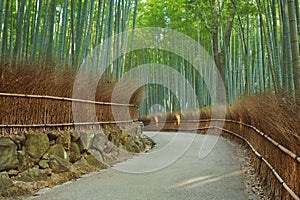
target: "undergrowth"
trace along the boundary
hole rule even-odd
[[[73,93],[73,87],[78,71],[71,67],[56,68],[55,66],[41,66],[29,63],[21,64],[8,66],[4,64],[0,65],[0,92],[22,94],[48,95],[50,96],[67,97],[71,98]],[[84,88],[82,96],[84,96],[86,100],[93,100],[98,101],[111,102],[111,96],[117,82],[116,80],[110,80],[103,76],[98,83],[97,90],[93,91],[89,84],[96,82],[94,80],[100,78],[93,72],[87,72],[79,78],[81,78],[80,88]],[[116,95],[114,99],[115,103],[129,103],[139,105],[143,98],[143,90],[141,89],[134,92],[130,99],[130,102],[123,102],[127,99],[127,95],[132,93],[132,90],[137,87],[133,81],[128,80],[117,90],[122,93]]]
[[[138,106],[143,99],[144,94],[142,89],[138,89],[134,81],[130,80],[124,80],[115,91],[115,87],[118,82],[117,80],[110,80],[104,77],[98,80],[97,74],[88,71],[80,75],[80,81],[77,88],[74,87],[75,80],[78,80],[78,73],[76,69],[70,67],[58,68],[54,66],[40,66],[28,63],[24,64],[19,64],[15,66],[0,65],[0,93],[24,94],[45,95],[49,96],[73,98],[73,89],[81,91],[79,99],[87,100],[91,100],[99,102],[109,102],[125,104],[133,104]],[[73,119],[74,115],[74,109],[71,101],[60,101],[47,99],[12,97],[8,97],[0,95],[0,124],[13,125],[18,124],[22,125],[43,124],[57,124],[79,122],[114,121],[116,117],[120,120],[126,121],[136,119],[138,114],[138,107],[117,106],[114,112],[110,105],[78,103],[74,103],[79,110],[75,113],[77,119]],[[10,133],[21,130],[4,129]],[[112,99],[113,92],[117,94]],[[97,118],[93,117],[95,112]],[[91,87],[96,84],[96,87]],[[129,109],[129,115],[127,114]]]

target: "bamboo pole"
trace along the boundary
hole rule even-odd
[[[210,119],[192,120],[187,120],[181,119],[181,124],[186,123],[193,123],[208,122],[212,121],[217,122],[223,122],[232,123],[240,125],[253,129],[254,131],[262,136],[263,136],[275,146],[281,150],[283,152],[289,156],[293,159],[300,163],[300,155],[297,155],[290,150],[274,140],[268,135],[264,133],[255,127],[251,125],[244,123],[240,121],[231,120],[225,119]],[[174,121],[165,121],[163,122],[160,121],[156,122],[150,122],[153,123],[169,123],[174,124]],[[192,130],[186,130],[189,131],[194,131]]]
[[[0,124],[0,128],[33,128],[50,127],[59,127],[72,126],[70,127],[77,126],[95,125],[110,124],[114,124],[131,123],[139,121],[136,119],[132,120],[116,121],[109,121],[91,122],[83,122],[69,123],[51,124],[10,124],[8,125]]]
[[[265,163],[267,167],[271,170],[275,177],[278,181],[292,198],[296,200],[300,200],[300,198],[287,184],[284,180],[266,158],[264,158],[262,154],[258,152],[248,140],[244,137],[239,134],[236,133],[227,129],[216,126],[209,126],[205,127],[200,127],[196,129],[188,130],[189,131],[202,131],[210,129],[217,129],[230,134],[241,139],[242,140],[248,145],[256,156]],[[181,124],[184,123],[197,123],[204,122],[217,121],[233,123],[247,127],[252,129],[256,132],[263,136],[274,145],[279,148],[282,152],[289,156],[293,158],[294,161],[300,163],[300,156],[292,152],[288,149],[281,145],[270,137],[253,126],[239,121],[222,119],[203,119],[201,120],[181,120]],[[154,122],[150,122],[154,124],[165,123],[165,124],[170,123],[174,126],[174,121],[169,121],[163,122],[158,121]],[[162,126],[157,126],[160,127]]]
[[[111,103],[113,102],[98,102],[89,100],[77,99],[68,98],[64,97],[60,97],[43,95],[38,95],[20,94],[2,93],[0,93],[0,96],[14,97],[27,98],[32,98],[49,99],[56,100],[67,101],[83,103],[86,103],[100,105],[106,105],[117,106],[138,107],[137,105],[131,104]]]

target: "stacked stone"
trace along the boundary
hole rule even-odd
[[[86,173],[92,171],[106,168],[120,161],[130,158],[134,153],[138,153],[144,151],[147,145],[146,139],[142,136],[141,125],[137,123],[127,127],[122,130],[118,128],[110,128],[103,131],[100,130],[96,131],[89,130],[85,131],[80,131],[74,130],[66,132],[30,133],[22,133],[7,137],[0,137],[0,194],[4,194],[10,187],[16,187],[21,182],[34,182],[51,180],[57,174],[68,173],[70,177],[76,172],[80,174]]]

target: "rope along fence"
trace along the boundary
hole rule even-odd
[[[202,119],[200,120],[180,120],[180,129],[178,122],[174,121],[158,122],[160,121],[152,122],[147,126],[146,125],[145,130],[157,130],[158,126],[163,131],[175,131],[179,130],[190,131],[205,131],[209,129],[217,129],[229,134],[241,140],[249,146],[255,156],[253,160],[257,172],[262,179],[262,182],[270,189],[269,194],[272,199],[291,199],[300,200],[299,193],[300,195],[300,156],[293,152],[289,149],[255,127],[251,125],[239,121],[224,119]],[[197,123],[199,124],[197,129],[189,129],[190,123]],[[223,127],[218,126],[218,122],[225,122]],[[214,122],[212,126],[208,123]]]
[[[89,129],[99,125],[110,124],[122,124],[131,123],[138,118],[138,107],[133,104],[125,104],[109,102],[99,102],[95,101],[62,97],[36,95],[20,94],[0,93],[0,129],[4,135],[4,133],[9,134],[25,130],[37,130],[41,129],[45,130],[62,129],[68,129],[77,126],[83,129]],[[72,106],[79,107],[81,112],[76,112],[76,123],[74,120]],[[112,113],[112,107],[117,107],[117,112]],[[114,120],[117,116],[118,121]],[[96,119],[95,117],[94,113],[96,113]],[[129,111],[129,117],[128,114],[128,109]]]

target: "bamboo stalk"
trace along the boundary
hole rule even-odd
[[[133,120],[115,121],[109,121],[91,122],[82,122],[70,123],[52,124],[29,124],[14,124],[6,125],[0,124],[0,128],[32,128],[49,127],[56,127],[73,126],[79,126],[94,125],[111,124],[128,123],[132,123],[137,121],[139,120],[135,119]]]
[[[100,105],[106,105],[117,106],[134,107],[138,107],[137,105],[131,104],[112,103],[110,102],[99,102],[88,100],[79,99],[75,99],[63,97],[59,97],[43,95],[38,95],[20,94],[4,93],[0,93],[0,96],[16,97],[27,98],[32,98],[49,99],[56,100],[69,101],[73,102],[86,103]]]
[[[233,120],[221,119],[210,119],[192,120],[187,120],[181,119],[181,124],[184,123],[191,123],[208,122],[213,121],[226,122],[238,124],[252,129],[256,132],[263,136],[283,152],[295,160],[300,163],[300,155],[297,155],[287,148],[277,142],[271,138],[271,137],[259,130],[255,127],[251,125],[243,123],[243,122]],[[163,122],[159,121],[157,122],[150,122],[153,123],[175,123],[172,121],[167,121]],[[193,130],[188,130],[191,131]]]
[[[288,186],[284,180],[279,174],[274,167],[270,164],[268,160],[263,157],[253,146],[247,139],[240,135],[232,131],[216,126],[210,126],[208,127],[200,127],[196,129],[193,129],[193,131],[213,129],[217,129],[223,131],[241,139],[245,142],[246,142],[256,156],[264,162],[274,175],[279,182],[284,188],[288,193],[290,195],[296,200],[300,200],[300,197]],[[237,123],[235,124],[247,125],[247,127],[254,127],[251,125],[245,124],[241,122],[232,120],[216,119],[206,119],[202,120],[183,120],[181,121],[182,123],[187,122],[193,122],[200,123],[198,122],[218,121],[223,121]],[[285,147],[285,151],[284,152],[281,148],[280,150],[290,156],[296,161],[300,163],[298,158],[300,158],[299,156],[294,157],[296,156],[295,155],[287,149]],[[279,144],[272,140],[272,145],[273,144]],[[168,121],[171,122],[173,125],[173,121]],[[160,122],[154,122],[157,123],[162,123]],[[268,136],[265,135],[266,139]],[[277,147],[280,145],[276,145]],[[163,122],[166,123],[168,122]]]
[[[247,139],[233,132],[223,128],[217,127],[210,127],[212,128],[216,128],[220,130],[228,133],[240,138],[241,139],[247,143],[247,144],[255,154],[256,155],[265,163],[275,176],[278,181],[282,184],[286,191],[296,200],[300,200],[300,197],[295,194],[295,193],[286,183],[275,169],[268,161],[268,160],[263,157],[252,145]]]

